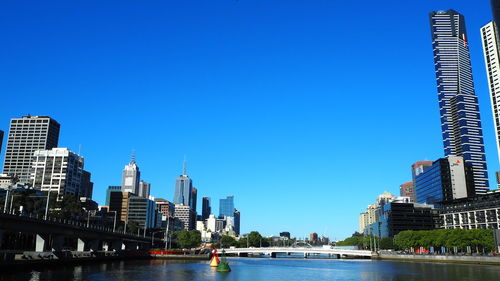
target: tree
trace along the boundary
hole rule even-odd
[[[238,244],[236,240],[232,237],[231,236],[223,235],[220,241],[222,247],[224,248],[228,248],[232,246],[237,246]]]
[[[201,234],[199,231],[195,230],[188,231],[186,230],[182,230],[178,232],[177,231],[176,236],[177,244],[182,248],[193,248],[199,246],[201,243]]]
[[[247,242],[248,241],[247,238],[240,238],[237,242],[237,246],[240,248],[246,248],[248,247]]]
[[[393,239],[389,237],[385,237],[387,238],[382,238],[380,241],[380,249],[386,250],[388,249],[392,249],[394,248]]]
[[[249,246],[254,247],[260,247],[261,243],[262,236],[261,236],[259,232],[255,231],[251,231],[247,238],[249,243]]]

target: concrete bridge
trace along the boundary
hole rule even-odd
[[[311,255],[321,254],[325,254],[331,256],[335,256],[338,258],[350,257],[367,258],[371,258],[373,254],[371,251],[365,250],[359,250],[341,249],[335,248],[293,247],[271,247],[267,248],[235,248],[223,249],[228,254],[235,254],[239,256],[248,256],[248,254],[260,254],[267,255],[275,259],[278,253],[283,254],[299,253],[304,255],[304,259]]]
[[[87,225],[87,223],[61,219],[48,218],[47,220],[33,217],[0,213],[0,244],[5,233],[19,233],[33,235],[35,239],[35,246],[33,250],[37,252],[52,251],[62,251],[65,247],[65,240],[71,239],[76,241],[75,246],[70,250],[83,251],[98,251],[125,250],[148,249],[153,241],[151,237],[146,237],[139,235],[127,234],[116,232],[106,227]],[[154,242],[161,242],[158,238]]]

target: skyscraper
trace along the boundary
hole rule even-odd
[[[150,192],[151,184],[143,181],[142,180],[139,182],[139,186],[137,195],[143,198],[149,198],[150,194]]]
[[[183,204],[192,208],[192,188],[193,190],[192,184],[192,180],[188,177],[186,169],[186,162],[184,162],[183,174],[179,176],[176,180],[174,194],[174,204]]]
[[[414,182],[412,181],[408,181],[410,182],[406,182],[401,185],[400,186],[400,196],[406,197],[410,197],[410,202],[415,202],[415,197]]]
[[[192,189],[190,201],[190,206],[192,210],[196,213],[197,205],[197,188],[193,187],[192,188]]]
[[[136,163],[133,153],[131,159],[130,163],[125,166],[122,175],[122,191],[125,192],[130,192],[134,194],[138,194],[139,190],[140,177],[140,173],[139,168]]]
[[[234,214],[234,230],[237,236],[238,235],[240,234],[240,215],[241,217],[240,211],[239,211],[235,209]]]
[[[481,28],[481,32],[486,69],[487,73],[487,77],[494,120],[495,131],[497,150],[500,159],[500,85],[498,82],[500,75],[500,38],[499,34],[500,20],[500,5],[499,1],[492,0],[491,4],[493,12],[493,20]]]
[[[462,156],[465,162],[472,164],[473,168],[475,188],[477,194],[484,194],[488,189],[488,179],[486,161],[478,101],[474,89],[464,16],[454,10],[430,12],[431,31],[440,111],[443,143],[445,156]]]
[[[28,115],[20,118],[13,118],[11,120],[7,142],[6,151],[3,169],[3,173],[13,175],[19,176],[19,183],[27,184],[31,184],[31,171],[33,154],[35,150],[49,150],[58,146],[58,141],[60,128],[60,124],[53,119],[47,116],[32,116]]]
[[[220,199],[220,201],[219,208],[220,206],[219,213],[219,217],[222,218],[225,216],[233,217],[235,208],[234,207],[234,196],[230,195],[232,196],[227,196],[226,199]]]
[[[211,213],[210,198],[211,197],[203,197],[202,200],[202,220],[204,221],[208,218]]]
[[[0,153],[1,155],[3,140],[4,133],[1,129],[0,131]]]

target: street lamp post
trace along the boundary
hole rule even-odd
[[[47,194],[47,199],[45,213],[44,219],[47,220],[48,212],[50,197],[51,191],[51,187],[50,185],[49,190]]]
[[[9,195],[10,189],[7,189],[6,194],[4,206],[4,212],[5,214],[7,210],[7,206]]]
[[[167,225],[165,235],[165,250],[169,249],[168,248],[168,237],[169,225],[169,221],[170,217],[171,216],[167,215]]]
[[[113,232],[115,232],[116,224],[117,215],[117,211],[108,211],[110,212],[114,212],[115,213],[114,218],[113,228]]]

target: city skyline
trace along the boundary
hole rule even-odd
[[[6,78],[0,90],[10,94],[6,101],[15,102],[15,95],[27,94],[32,98],[21,107],[7,108],[0,113],[0,129],[8,133],[8,121],[28,114],[50,116],[62,124],[59,145],[81,153],[94,182],[94,198],[103,205],[107,186],[120,184],[122,164],[129,162],[130,149],[134,148],[144,176],[151,185],[151,195],[171,200],[183,155],[189,155],[190,175],[199,191],[198,198],[209,196],[215,203],[229,194],[234,194],[239,208],[244,214],[243,233],[256,229],[268,235],[286,231],[300,237],[314,231],[335,238],[348,237],[357,227],[357,215],[383,189],[397,194],[401,183],[411,180],[410,165],[420,160],[433,160],[443,157],[429,34],[428,12],[440,9],[454,9],[466,16],[473,72],[481,111],[491,187],[495,186],[494,173],[499,169],[483,59],[479,29],[492,18],[488,0],[476,5],[465,1],[426,1],[410,12],[404,4],[392,3],[391,12],[404,11],[405,15],[395,15],[397,21],[410,17],[404,28],[413,38],[398,35],[403,27],[386,25],[386,21],[379,18],[373,19],[378,31],[363,35],[361,39],[346,32],[347,28],[361,28],[365,22],[345,24],[345,14],[367,16],[370,5],[360,10],[352,4],[316,2],[304,11],[299,3],[291,2],[277,18],[290,26],[275,26],[274,16],[280,5],[240,1],[236,3],[199,4],[193,12],[201,17],[194,28],[187,20],[174,17],[180,24],[179,29],[156,13],[137,28],[142,32],[123,33],[129,29],[109,24],[102,15],[97,15],[97,24],[84,29],[83,38],[92,39],[94,28],[102,22],[116,38],[107,40],[104,33],[97,33],[91,42],[99,42],[98,51],[90,53],[78,48],[72,53],[62,53],[53,43],[77,44],[80,39],[71,37],[64,39],[52,38],[38,50],[53,60],[53,65],[41,57],[20,59],[19,66],[14,66],[14,59],[5,57],[6,65],[2,70]],[[307,217],[294,207],[299,200],[304,200],[304,209],[321,214],[300,226],[293,226],[297,219],[304,221]],[[70,114],[61,97],[79,103],[81,116]],[[180,41],[177,48],[159,39],[165,30],[172,31],[172,38]],[[366,54],[360,44],[370,39],[373,56],[356,54]],[[127,43],[109,58],[101,57],[113,50],[117,41]],[[191,7],[178,4],[167,8],[169,14],[177,10],[188,11]],[[132,106],[142,111],[129,118],[130,113],[117,108]],[[36,51],[28,48],[14,52],[13,58]],[[77,28],[87,20],[77,17],[70,27]],[[222,45],[217,36],[232,38],[229,45]],[[50,27],[56,20],[34,17]],[[385,161],[383,167],[372,166],[373,159]],[[132,103],[123,100],[122,95],[139,98]],[[258,41],[239,36],[241,29]],[[195,32],[196,38],[181,35],[184,31]],[[27,28],[19,23],[15,28],[23,34]],[[89,62],[76,60],[77,54],[83,54]],[[30,80],[32,85],[19,85],[23,78]],[[11,45],[0,47],[7,53],[12,53]],[[251,23],[256,16],[261,16],[263,23]],[[55,29],[53,36],[64,34],[64,29]],[[194,48],[199,39],[204,45],[203,49]],[[135,134],[125,139],[121,134],[126,131]],[[55,98],[51,100],[35,98],[43,95]],[[198,27],[206,20],[212,23],[202,28]],[[138,18],[147,15],[140,8]],[[15,38],[15,33],[8,33],[6,38]],[[85,110],[99,117],[86,116]],[[74,58],[74,62],[65,62],[64,58]],[[122,61],[129,53],[135,56]],[[126,23],[116,15],[119,24]],[[23,38],[23,42],[30,43],[32,39]],[[63,70],[70,71],[60,79]],[[132,44],[135,38],[143,43]],[[208,16],[203,9],[215,14]],[[133,18],[134,23],[145,19]],[[13,17],[5,15],[4,22]],[[223,16],[219,22],[214,15]],[[6,141],[4,137],[3,162]],[[214,204],[212,210],[220,209]]]

